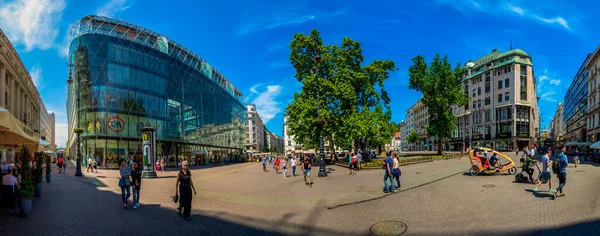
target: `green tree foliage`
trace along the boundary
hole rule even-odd
[[[334,146],[350,146],[353,140],[360,137],[366,137],[371,145],[376,145],[386,143],[391,139],[389,122],[391,118],[390,99],[387,92],[384,88],[384,83],[389,77],[389,73],[397,69],[393,61],[389,60],[376,60],[367,65],[363,65],[364,59],[360,43],[345,37],[340,45],[324,45],[320,33],[316,30],[312,30],[308,36],[302,33],[295,34],[290,46],[290,61],[296,71],[295,76],[302,85],[301,93],[296,93],[293,100],[286,109],[286,114],[291,134],[295,136],[296,141],[310,148],[318,147],[319,136],[317,127],[322,120],[324,141],[329,140],[332,151]],[[320,104],[321,120],[317,115],[317,101]],[[315,63],[314,58],[318,55],[323,59],[320,63]],[[313,67],[319,70],[315,73],[310,73]],[[317,100],[317,87],[321,98]],[[332,157],[335,158],[335,153],[331,151]]]
[[[432,62],[428,65],[423,56],[419,55],[412,59],[414,64],[409,68],[409,87],[414,90],[421,91],[423,95],[421,100],[428,109],[429,117],[429,123],[427,133],[430,137],[437,136],[440,141],[450,138],[452,133],[456,126],[456,119],[450,106],[455,105],[462,106],[468,102],[468,96],[462,92],[462,81],[465,74],[466,70],[460,66],[459,62],[453,70],[447,56],[441,57],[438,53],[434,58]],[[442,142],[438,142],[438,154],[442,153]]]
[[[22,146],[17,158],[18,162],[22,164],[19,170],[21,175],[20,192],[20,197],[30,199],[34,196],[34,182],[33,180],[34,176],[31,169],[31,162],[33,158],[30,152],[26,146]]]
[[[390,131],[393,136],[396,132],[400,132],[400,130],[398,124],[394,122],[390,122]]]
[[[407,137],[407,141],[412,144],[417,142],[418,138],[418,136],[415,130],[411,130],[411,131]]]

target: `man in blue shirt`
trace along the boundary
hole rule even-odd
[[[391,172],[393,169],[393,160],[391,156],[391,151],[387,151],[386,154],[386,158],[384,161],[384,168],[385,172],[384,177],[384,193],[393,192],[394,192],[395,188],[394,184],[393,183],[393,174],[392,176]],[[388,179],[389,181],[389,188],[388,185]]]
[[[557,176],[559,180],[559,185],[555,192],[554,191],[554,195],[553,199],[556,199],[556,197],[561,197],[566,195],[563,193],[563,189],[566,184],[566,174],[567,176],[566,168],[568,165],[567,157],[565,154],[566,150],[566,146],[562,145],[560,148],[561,152],[559,155],[559,164],[560,170]],[[560,192],[560,194],[556,194]]]
[[[265,172],[267,172],[266,167],[266,158],[264,155],[262,158],[262,164],[264,173]]]
[[[549,185],[549,190],[550,194],[555,192],[552,188],[552,183],[551,178],[552,176],[550,167],[553,163],[550,159],[551,154],[552,156],[552,151],[549,149],[547,149],[546,153],[542,158],[542,171],[540,180],[537,184],[535,188],[532,190],[536,193],[538,193],[538,189],[542,183],[548,181]]]
[[[494,151],[492,155],[489,160],[491,167],[495,167],[498,161],[497,155],[498,154]]]

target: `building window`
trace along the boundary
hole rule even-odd
[[[485,121],[488,122],[491,120],[491,113],[488,111],[486,111],[485,114]],[[488,133],[489,135],[489,132]]]
[[[504,95],[500,94],[498,96],[498,102],[502,102],[502,98],[503,96]]]
[[[507,89],[510,85],[509,79],[505,79],[505,84],[504,85]]]
[[[489,93],[491,91],[490,87],[490,83],[486,83],[485,92],[485,93]]]
[[[500,81],[502,80],[498,81],[498,89],[502,89],[503,87],[502,81]]]
[[[476,95],[476,89],[473,89],[472,93],[473,91],[473,97],[477,96]]]
[[[503,100],[508,101],[510,100],[509,92],[506,92],[505,95],[505,99]]]
[[[480,95],[481,95],[481,88],[480,87],[476,90],[478,90],[477,94]]]
[[[478,100],[478,107],[481,108],[481,100]]]
[[[485,100],[485,105],[490,105],[491,103],[491,98],[490,97],[486,97]]]

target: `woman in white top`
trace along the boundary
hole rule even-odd
[[[296,176],[295,172],[296,168],[296,158],[294,157],[292,157],[291,162],[292,173],[294,177]]]
[[[399,160],[396,153],[393,153],[393,159],[392,157],[393,163],[393,167],[392,172],[391,170],[393,176],[396,180],[397,184],[396,189],[400,189],[401,186],[400,181],[401,172],[399,164]]]
[[[7,174],[2,177],[2,185],[7,186],[12,186],[12,189],[13,193],[17,193],[17,191],[19,188],[20,177],[17,169],[14,169],[12,174]],[[16,177],[19,176],[19,178]]]

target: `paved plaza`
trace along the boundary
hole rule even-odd
[[[379,222],[389,220],[402,221],[406,226],[405,235],[554,235],[558,234],[579,235],[591,235],[600,231],[600,167],[585,163],[576,168],[569,167],[565,196],[552,201],[545,185],[537,196],[533,194],[531,184],[513,183],[514,176],[502,173],[492,176],[469,176],[464,173],[470,168],[469,160],[464,158],[402,166],[402,189],[392,194],[383,194],[383,170],[363,170],[349,176],[347,169],[336,166],[329,167],[329,178],[317,178],[318,167],[312,168],[314,187],[305,186],[302,176],[285,178],[272,172],[263,172],[261,163],[246,163],[197,169],[191,172],[198,192],[193,201],[191,223],[177,216],[175,204],[170,201],[175,192],[175,170],[159,173],[157,179],[142,180],[141,207],[137,210],[123,209],[117,184],[118,170],[101,170],[97,173],[88,173],[83,169],[84,177],[74,177],[73,164],[66,176],[53,171],[52,183],[44,183],[42,197],[34,199],[33,211],[29,218],[16,217],[6,210],[0,212],[0,235],[128,235],[135,231],[145,235],[179,234],[184,235],[371,235],[370,227]],[[558,181],[554,178],[555,188]]]

